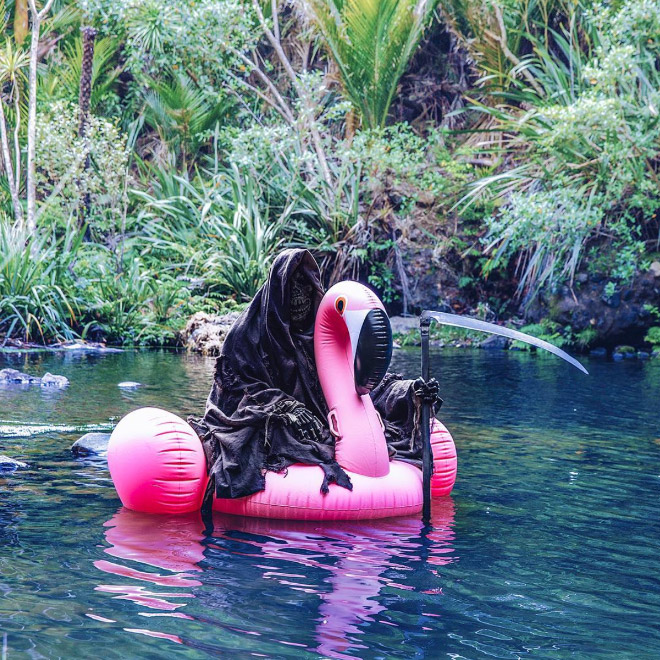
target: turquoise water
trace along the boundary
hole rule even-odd
[[[85,430],[110,428],[123,414],[139,406],[158,405],[183,415],[201,411],[212,379],[213,360],[164,352],[126,353],[93,357],[64,355],[0,356],[0,368],[13,367],[41,376],[46,370],[68,376],[72,384],[64,391],[0,388],[0,452],[29,463],[29,469],[0,479],[0,641],[3,657],[62,658],[258,657],[281,658],[660,658],[660,532],[660,363],[588,361],[589,378],[554,358],[519,353],[435,352],[433,370],[441,381],[445,403],[441,417],[454,434],[459,454],[459,477],[452,496],[435,502],[432,528],[423,528],[417,517],[370,523],[296,524],[215,517],[213,531],[205,530],[198,517],[172,518],[135,514],[121,508],[103,459],[73,459],[68,447]],[[397,351],[393,366],[411,377],[419,372],[417,352]],[[116,385],[130,379],[145,384],[136,391],[121,391]]]

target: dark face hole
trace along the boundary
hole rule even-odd
[[[354,365],[356,391],[361,395],[366,394],[374,389],[382,379],[388,369],[392,353],[392,336],[390,322],[385,312],[380,309],[370,310],[366,317],[359,336]]]
[[[302,272],[296,271],[293,275],[291,284],[290,295],[290,316],[293,328],[302,328],[308,324],[312,307],[313,287]]]

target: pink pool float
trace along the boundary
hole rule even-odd
[[[410,515],[421,511],[423,503],[422,471],[411,463],[390,459],[382,422],[369,394],[385,374],[391,355],[391,328],[382,303],[367,287],[355,282],[340,282],[327,291],[317,311],[314,333],[314,350],[318,376],[329,411],[327,423],[335,439],[335,458],[352,480],[352,491],[332,483],[327,494],[318,490],[324,474],[319,466],[295,464],[280,473],[267,471],[265,489],[249,496],[232,499],[214,498],[214,511],[253,517],[299,520],[358,520]],[[108,451],[109,468],[119,496],[127,508],[152,513],[183,513],[199,509],[207,484],[205,456],[199,438],[187,422],[169,412],[155,408],[144,408],[130,413],[120,421],[112,435]],[[431,420],[431,441],[434,469],[431,481],[431,492],[434,497],[450,494],[456,478],[457,459],[453,438],[439,421]]]

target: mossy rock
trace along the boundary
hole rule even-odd
[[[615,353],[619,353],[623,355],[625,355],[636,354],[636,350],[634,347],[626,345],[620,345],[622,346],[617,346],[615,349]]]

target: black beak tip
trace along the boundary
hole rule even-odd
[[[367,314],[361,329],[356,350],[354,366],[356,392],[361,396],[369,393],[378,385],[386,373],[391,360],[393,346],[391,326],[388,316],[382,309],[373,309]]]

